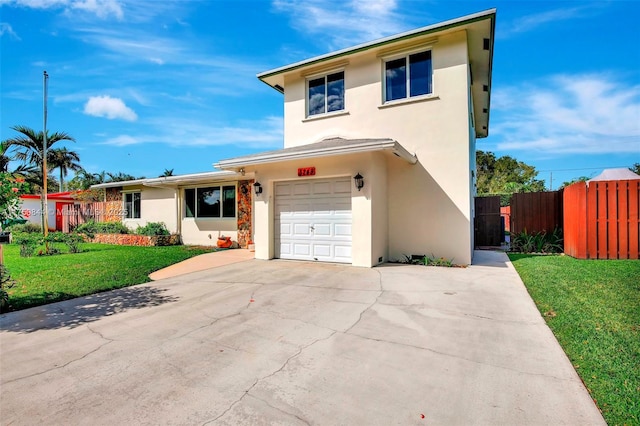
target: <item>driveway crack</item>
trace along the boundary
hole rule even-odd
[[[92,354],[98,351],[105,346],[115,341],[115,340],[106,337],[99,332],[94,330],[88,325],[86,325],[87,329],[93,334],[98,335],[102,339],[107,341],[102,344],[78,358],[69,361],[61,365],[55,366],[46,370],[28,375],[9,380],[3,383],[4,385],[15,382],[45,374],[53,371],[65,368],[71,364],[82,360],[86,358]]]
[[[291,360],[297,357],[305,350],[321,341],[327,340],[334,336],[338,331],[334,331],[324,338],[314,340],[310,343],[299,348],[295,353],[288,357],[280,367],[271,373],[256,379],[250,387],[246,390],[243,393],[238,399],[233,402],[219,415],[211,420],[204,422],[203,426],[217,421],[229,412],[236,405],[242,401],[247,395],[255,397],[254,395],[248,395],[258,383],[272,377],[285,369]],[[304,419],[299,419],[301,420],[308,424]]]
[[[268,406],[284,414],[289,416],[294,417],[302,422],[307,425],[311,425],[308,421],[301,417],[293,413],[284,410],[271,404],[267,401],[254,395],[248,395],[251,397],[260,401],[264,403]]]

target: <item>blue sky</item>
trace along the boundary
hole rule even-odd
[[[216,160],[282,147],[283,96],[254,77],[257,73],[358,43],[496,7],[497,20],[489,138],[478,140],[478,148],[513,157],[535,166],[548,184],[553,172],[553,187],[576,176],[593,176],[606,167],[630,166],[640,159],[640,1],[413,1],[393,0],[343,1],[292,0],[248,1],[0,0],[1,84],[0,140],[17,135],[9,127],[19,124],[42,130],[42,71],[49,72],[48,130],[69,132],[78,142],[66,144],[80,155],[82,164],[89,172],[124,172],[137,176],[156,177],[168,168],[179,174],[209,171]]]

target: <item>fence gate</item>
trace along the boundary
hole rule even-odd
[[[503,239],[503,234],[500,211],[500,196],[491,196],[487,197],[475,197],[475,247],[492,246],[500,246]]]

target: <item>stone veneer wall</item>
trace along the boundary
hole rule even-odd
[[[123,202],[122,187],[118,187],[114,188],[105,188],[105,202],[103,205],[101,215],[97,219],[98,221],[109,222],[120,222],[123,217]]]
[[[237,243],[243,248],[247,248],[248,244],[252,237],[252,188],[253,180],[238,181],[237,198]]]
[[[150,236],[130,234],[95,234],[93,238],[88,239],[90,243],[97,243],[122,245],[139,246],[161,246],[176,245],[180,244],[180,235],[158,236]]]

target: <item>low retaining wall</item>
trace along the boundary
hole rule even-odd
[[[132,234],[95,234],[93,238],[87,238],[88,242],[97,243],[122,245],[139,246],[161,246],[176,245],[180,244],[180,236],[175,234],[167,236],[148,236]]]

